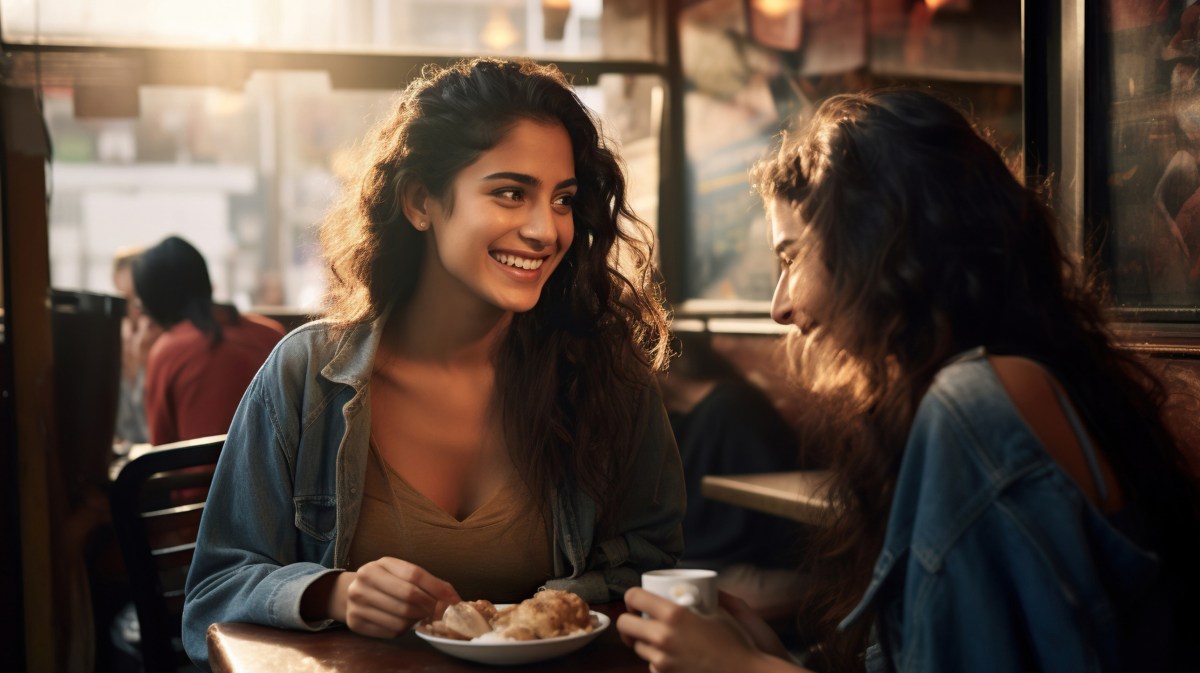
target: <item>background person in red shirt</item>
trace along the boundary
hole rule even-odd
[[[285,330],[277,321],[250,314],[241,314],[232,306],[214,304],[206,261],[194,246],[174,235],[143,252],[132,264],[134,286],[145,313],[165,330],[150,350],[146,366],[145,408],[151,443],[159,444],[225,433],[247,386]]]

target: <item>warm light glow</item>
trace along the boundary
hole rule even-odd
[[[794,51],[800,49],[804,31],[803,10],[803,0],[752,0],[748,7],[748,28],[753,39],[762,46],[787,51]]]
[[[520,39],[520,35],[508,14],[504,9],[496,8],[491,11],[490,17],[481,34],[480,39],[488,48],[496,50],[503,50],[512,46]]]
[[[802,0],[751,0],[754,10],[769,18],[778,18],[786,16],[801,10]]]
[[[946,8],[963,10],[969,8],[969,2],[964,2],[960,0],[924,0],[926,7],[933,12]]]
[[[127,22],[137,25],[137,21],[130,22],[128,17],[140,15],[140,21],[148,37],[166,40],[177,40],[211,43],[251,44],[256,40],[260,28],[257,8],[240,6],[246,4],[233,0],[218,0],[202,3],[148,3],[129,0],[108,0],[103,3],[93,2],[93,11],[106,12],[99,5],[108,5],[112,16],[108,21]]]
[[[542,0],[543,38],[549,41],[559,41],[564,39],[567,19],[571,11],[571,0]]]

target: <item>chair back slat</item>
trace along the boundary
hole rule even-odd
[[[158,548],[193,542],[196,537],[204,505],[203,502],[144,512],[140,515],[152,548]]]
[[[180,505],[205,502],[207,490],[213,476],[211,466],[203,466],[198,468],[174,470],[155,474],[144,482],[143,497],[148,500],[142,504],[143,509],[148,510],[156,509],[164,503],[154,503],[155,498],[161,498],[163,494],[170,494],[170,505]]]
[[[139,621],[143,662],[147,673],[177,671],[189,663],[180,645],[184,587],[192,559],[205,500],[219,454],[225,439],[223,435],[156,447],[126,464],[117,475],[110,490],[114,526],[130,577],[130,587]]]
[[[182,568],[185,572],[190,566],[194,555],[195,543],[188,543],[165,548],[153,550],[152,554],[160,574],[176,569]]]

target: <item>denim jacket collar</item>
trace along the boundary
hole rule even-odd
[[[355,325],[345,331],[340,338],[333,356],[321,371],[321,375],[332,382],[352,386],[359,394],[368,385],[373,368],[375,358],[386,322],[391,311],[390,307],[382,312],[380,316],[371,322]]]

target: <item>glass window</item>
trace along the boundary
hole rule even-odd
[[[3,0],[0,4],[0,23],[6,43],[123,46],[213,47],[366,53],[384,52],[550,56],[597,59],[661,60],[660,39],[654,34],[661,24],[662,3],[633,0],[343,0],[208,0],[202,3],[156,0]]]
[[[243,306],[276,305],[315,310],[323,290],[323,274],[315,246],[316,227],[337,192],[339,167],[371,125],[389,111],[395,92],[332,89],[325,73],[276,72],[255,74],[242,91],[195,87],[140,87],[135,118],[89,118],[76,115],[76,91],[67,85],[44,88],[44,111],[55,152],[49,176],[51,193],[50,230],[52,285],[112,293],[112,255],[123,247],[152,244],[173,233],[196,244],[208,261],[216,298]],[[582,100],[602,117],[605,131],[620,148],[631,176],[629,197],[637,213],[652,225],[657,221],[659,142],[662,83],[655,75],[604,75],[592,85],[577,88]]]
[[[929,79],[1020,84],[1022,71],[1021,2],[1012,0],[870,0],[870,48],[871,72],[881,76],[921,77]]]
[[[1104,263],[1117,310],[1156,319],[1186,317],[1184,310],[1200,304],[1200,78],[1200,42],[1196,33],[1200,20],[1200,5],[1184,2],[1163,3],[1105,0],[1099,44],[1103,67],[1089,68],[1086,89],[1087,131],[1086,156],[1089,241]]]
[[[746,172],[767,151],[781,126],[805,115],[829,95],[887,85],[909,85],[932,89],[960,104],[990,133],[994,142],[1016,163],[1022,148],[1021,2],[1014,0],[701,0],[689,4],[680,17],[681,58],[685,81],[685,137],[687,172],[686,296],[689,310],[706,312],[736,309],[765,312],[778,273],[759,199],[751,191]]]

